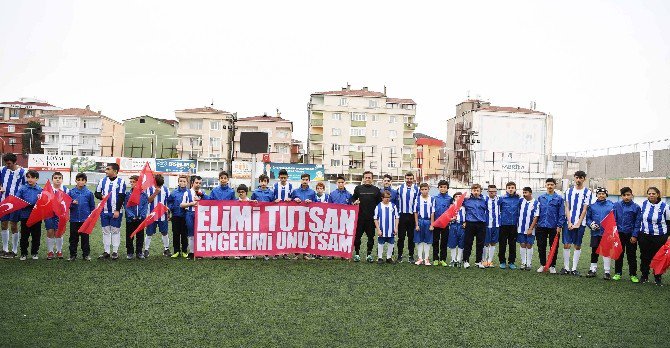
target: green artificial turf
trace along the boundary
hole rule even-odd
[[[670,339],[670,286],[660,288],[650,284],[631,284],[624,265],[624,278],[618,282],[602,280],[602,267],[597,278],[550,275],[525,271],[465,269],[418,266],[406,264],[382,265],[335,260],[176,260],[160,256],[162,245],[159,235],[152,239],[152,256],[146,260],[126,260],[123,237],[119,261],[46,260],[44,249],[38,261],[0,260],[2,283],[0,287],[0,341],[2,346],[52,346],[65,347],[88,346],[175,346],[188,347],[211,346],[279,346],[420,347],[475,346],[498,347],[571,346],[592,347],[667,347]],[[103,252],[99,226],[91,236],[92,257]],[[586,236],[580,266],[583,275],[588,269],[590,248]],[[534,258],[534,269],[540,265],[536,254]],[[562,254],[559,249],[558,266],[562,265]]]

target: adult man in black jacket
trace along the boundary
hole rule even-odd
[[[352,200],[355,205],[359,205],[358,221],[356,229],[355,246],[354,262],[359,262],[360,258],[359,254],[362,236],[365,231],[367,238],[367,256],[366,260],[371,263],[373,262],[372,251],[374,243],[375,228],[374,221],[374,211],[378,203],[381,202],[381,193],[380,189],[372,184],[372,179],[373,173],[366,170],[363,174],[363,184],[357,186],[354,190]]]

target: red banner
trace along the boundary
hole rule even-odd
[[[294,202],[271,203],[261,202],[257,203],[232,201],[201,200],[196,207],[194,230],[195,257],[251,256],[275,255],[297,253],[350,258],[352,254],[359,206],[322,203],[299,204]]]

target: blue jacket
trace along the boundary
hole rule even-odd
[[[180,207],[184,194],[190,189],[178,187],[173,190],[168,198],[167,203],[168,207],[172,213],[172,216],[181,217],[185,217],[185,210]]]
[[[488,210],[487,206],[486,201],[481,194],[478,199],[472,196],[464,200],[463,205],[465,208],[465,216],[466,222],[488,222]]]
[[[130,207],[128,207],[128,198],[124,205],[126,216],[126,220],[132,220],[139,219],[143,220],[146,218],[148,207],[148,196],[143,190],[140,195],[140,201],[138,205]],[[130,197],[132,191],[126,192],[126,197]]]
[[[234,189],[233,189],[228,185],[223,186],[219,185],[213,189],[207,199],[214,200],[236,200],[235,191]]]
[[[562,196],[556,193],[553,196],[546,193],[537,198],[540,205],[540,209],[537,227],[544,228],[554,228],[562,227],[566,222],[564,204],[564,200]]]
[[[435,209],[435,219],[436,219],[442,215],[448,208],[452,203],[453,202],[453,198],[447,193],[443,194],[439,194],[435,196],[434,195]]]
[[[384,187],[381,188],[381,191],[387,191],[389,192],[391,196],[390,198],[390,202],[397,206],[398,206],[398,191],[389,186],[388,188]]]
[[[346,188],[341,190],[337,189],[331,192],[329,196],[328,202],[338,204],[349,205],[351,204],[352,194],[346,190]]]
[[[587,212],[586,219],[587,226],[589,226],[594,222],[599,225],[604,218],[613,210],[614,203],[606,199],[604,200],[597,200],[593,204],[589,205]],[[603,231],[601,227],[595,230],[591,230],[591,236],[603,236]]]
[[[28,206],[20,210],[19,215],[19,219],[28,219],[32,210],[38,199],[38,195],[42,192],[42,188],[36,184],[37,185],[31,186],[26,183],[19,188],[17,192],[16,197],[20,198],[29,203]]]
[[[523,198],[517,194],[511,195],[506,193],[500,197],[498,203],[500,210],[500,226],[517,226],[519,218],[520,210],[521,205]]]
[[[95,208],[95,204],[93,194],[85,185],[81,190],[75,186],[75,187],[69,190],[68,195],[73,199],[71,200],[76,200],[78,204],[71,204],[70,211],[70,221],[75,222],[84,222]]]
[[[300,187],[292,191],[290,197],[293,201],[295,198],[299,198],[302,202],[308,199],[312,201],[316,201],[316,192],[312,189],[310,187],[304,188],[301,185]]]
[[[614,202],[613,208],[618,232],[628,234],[637,237],[641,227],[642,217],[641,207],[633,201],[627,203],[623,201]]]
[[[256,200],[260,202],[273,202],[274,200],[274,194],[272,190],[268,188],[264,190],[259,187],[257,187],[253,192],[250,198],[253,200]]]

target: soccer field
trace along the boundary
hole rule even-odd
[[[602,267],[597,278],[537,274],[533,271],[485,270],[418,266],[406,264],[382,265],[335,260],[176,260],[160,256],[161,240],[154,237],[151,257],[146,260],[126,260],[123,241],[119,261],[46,260],[44,249],[38,261],[0,260],[1,285],[0,326],[2,347],[25,346],[182,346],[368,346],[379,347],[456,346],[521,347],[544,346],[667,347],[670,335],[667,317],[670,310],[670,287],[629,283],[625,265],[623,281],[602,281]],[[99,226],[91,237],[92,257],[103,251]],[[580,265],[583,274],[588,270],[590,248],[585,246]],[[540,265],[535,254],[534,268]]]

